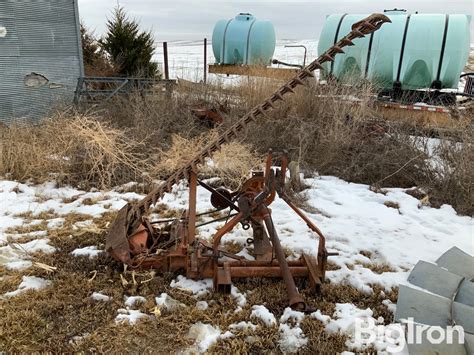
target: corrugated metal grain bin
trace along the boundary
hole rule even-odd
[[[461,14],[409,14],[402,10],[390,10],[385,13],[392,21],[371,35],[354,41],[355,46],[344,48],[345,54],[336,56],[334,64],[325,64],[325,71],[337,77],[342,77],[349,74],[375,80],[384,88],[390,89],[395,85],[405,90],[409,90],[433,87],[438,88],[457,88],[460,74],[469,55],[470,37],[469,25],[471,20],[470,16]],[[350,31],[351,25],[367,16],[356,14],[337,14],[328,16],[320,37],[318,48],[319,53],[323,52]]]
[[[0,122],[8,122],[15,118],[38,119],[45,115],[60,102],[71,103],[73,99],[78,77],[83,76],[83,68],[77,0],[0,0]]]
[[[230,20],[221,20],[217,22],[214,28],[212,38],[212,46],[214,55],[217,63],[234,65],[238,64],[255,65],[266,65],[270,64],[276,45],[276,41],[274,27],[270,21],[257,20],[252,14],[242,13]]]

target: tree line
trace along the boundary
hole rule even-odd
[[[86,76],[123,76],[130,77],[132,76],[141,77],[160,78],[157,63],[152,61],[152,56],[156,48],[153,35],[151,31],[144,31],[140,30],[140,23],[136,20],[129,17],[123,7],[119,6],[114,9],[112,17],[107,20],[106,28],[106,32],[103,36],[99,38],[82,23],[80,29],[81,33],[84,65]]]

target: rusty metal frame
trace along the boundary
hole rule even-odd
[[[197,179],[196,173],[192,172],[188,175],[189,187],[189,199],[188,208],[183,217],[175,222],[175,228],[170,230],[170,248],[158,251],[153,249],[158,232],[145,217],[136,232],[128,238],[129,244],[127,249],[132,257],[127,262],[132,268],[154,268],[164,272],[173,272],[184,271],[187,277],[195,279],[212,278],[215,291],[230,293],[233,278],[268,277],[282,278],[286,286],[290,306],[301,311],[310,311],[314,310],[304,300],[298,291],[294,278],[301,277],[309,280],[309,285],[316,293],[320,291],[320,286],[324,282],[327,257],[334,254],[328,253],[325,246],[325,237],[319,229],[288,197],[285,192],[285,177],[289,160],[284,153],[280,162],[281,168],[273,168],[273,155],[270,150],[267,158],[264,173],[256,174],[237,192],[232,193],[238,203],[237,207],[233,201],[226,199],[229,208],[239,211],[216,231],[210,243],[196,237],[196,202],[197,186],[201,184],[213,193],[221,193]],[[269,206],[274,200],[275,194],[278,194],[318,237],[319,241],[314,256],[304,254],[297,261],[287,261],[272,219],[272,212]],[[240,223],[246,228],[253,228],[254,251],[256,260],[249,260],[226,251],[221,245],[222,237],[232,231]],[[226,256],[228,260],[223,261],[221,256]]]

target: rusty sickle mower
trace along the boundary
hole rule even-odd
[[[133,205],[128,204],[120,210],[107,235],[106,249],[114,258],[134,268],[152,268],[162,272],[184,272],[188,278],[213,278],[214,290],[226,293],[230,292],[232,278],[262,277],[281,277],[285,281],[291,308],[308,312],[311,308],[304,302],[295,285],[294,277],[306,278],[314,291],[318,291],[324,279],[328,253],[325,246],[325,239],[322,233],[310,219],[288,199],[284,189],[287,164],[288,160],[285,153],[280,162],[280,168],[272,169],[273,156],[269,152],[264,172],[256,173],[236,192],[230,192],[222,188],[214,189],[198,179],[197,175],[198,167],[201,164],[223,145],[246,131],[248,124],[264,116],[299,85],[304,85],[306,79],[314,76],[313,71],[322,68],[321,64],[328,61],[333,61],[336,54],[343,53],[342,47],[354,45],[352,40],[363,37],[375,31],[390,19],[381,14],[373,14],[352,26],[352,31],[310,64],[298,72],[296,76],[281,87],[262,103],[254,108],[201,151],[187,164],[173,174],[162,184],[153,189],[144,199]],[[277,193],[319,238],[319,242],[316,257],[304,255],[297,261],[287,261],[271,217],[271,209],[268,207],[273,201]],[[210,242],[199,239],[196,235],[196,229],[201,226],[196,224],[196,196],[197,184],[211,192],[211,203],[218,210],[230,209],[226,222],[216,233]],[[189,207],[182,217],[174,220],[151,221],[146,217],[154,205],[182,179],[189,180]],[[249,260],[226,251],[219,246],[223,236],[240,223],[246,229],[253,228],[253,238],[249,238],[249,242],[253,243],[255,260]],[[224,219],[220,218],[210,223]]]

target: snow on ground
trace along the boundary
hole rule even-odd
[[[277,322],[275,317],[265,306],[261,305],[254,305],[252,308],[251,318],[258,318],[262,320],[265,324],[266,326],[271,327],[277,324]]]
[[[209,306],[208,302],[204,301],[197,301],[195,306],[196,308],[197,309],[203,311],[209,308]]]
[[[96,301],[100,301],[105,302],[109,301],[112,298],[108,296],[98,292],[93,292],[91,296],[92,299]]]
[[[280,338],[278,342],[281,350],[285,353],[296,353],[300,347],[306,345],[308,341],[304,334],[302,330],[299,326],[292,327],[287,324],[280,324],[279,328],[280,332]]]
[[[212,280],[210,279],[198,280],[194,280],[188,279],[180,274],[175,282],[175,280],[172,281],[170,286],[173,288],[177,288],[182,290],[192,292],[195,297],[199,297],[207,294],[210,289],[212,289]]]
[[[245,330],[249,329],[253,331],[256,330],[257,326],[254,324],[250,322],[241,321],[241,322],[233,324],[232,324],[228,327],[232,330]]]
[[[0,242],[5,240],[7,236],[4,232],[11,227],[19,227],[23,225],[25,219],[24,214],[30,214],[34,217],[47,212],[60,216],[73,213],[90,215],[92,217],[98,217],[106,212],[120,209],[129,200],[137,200],[143,196],[131,192],[127,193],[119,193],[115,191],[102,192],[98,191],[87,192],[69,187],[58,187],[52,182],[39,185],[24,184],[13,181],[0,180],[0,200],[2,203],[0,206]],[[54,218],[50,222],[54,224],[61,224],[60,220]]]
[[[209,324],[205,324],[201,322],[197,322],[191,326],[188,335],[189,338],[195,340],[194,347],[190,349],[188,349],[187,353],[192,353],[197,350],[197,352],[202,353],[204,352],[219,339],[222,335],[220,329]],[[225,333],[225,337],[229,337],[229,333]]]
[[[32,276],[23,276],[22,281],[19,285],[17,289],[17,290],[5,293],[2,297],[13,297],[18,295],[29,290],[39,290],[48,286],[51,285],[51,281],[43,279],[43,278]]]
[[[167,309],[168,311],[172,311],[180,307],[186,307],[186,305],[176,300],[167,294],[165,293],[161,293],[160,297],[155,297],[155,301],[158,307]]]
[[[371,344],[379,351],[386,351],[387,347],[390,346],[398,345],[400,334],[404,334],[401,331],[400,325],[396,324],[383,325],[383,318],[377,319],[372,318],[373,312],[370,308],[363,310],[358,308],[352,304],[344,303],[345,304],[337,303],[333,318],[326,325],[326,330],[330,333],[335,333],[340,332],[348,335],[349,337],[346,344],[350,349],[363,350],[367,348],[366,339],[357,339],[355,336],[356,321],[360,322],[362,328],[367,328],[369,324],[384,328],[384,330],[377,333],[377,337]]]
[[[138,310],[126,309],[120,308],[122,309],[118,309],[118,314],[115,319],[116,323],[121,323],[119,324],[126,323],[132,325],[136,324],[140,319],[143,319],[150,318],[150,315],[145,314]]]
[[[14,243],[4,246],[0,246],[0,264],[4,264],[7,269],[12,269],[21,270],[29,268],[33,264],[28,260],[30,253],[40,252],[45,253],[52,253],[56,251],[56,249],[48,244],[49,240],[47,237],[43,239],[37,239],[24,243]],[[2,245],[2,241],[0,239],[0,245]]]
[[[89,246],[81,248],[78,248],[72,251],[71,254],[76,257],[81,256],[85,256],[90,258],[91,259],[95,258],[99,255],[104,252],[103,250],[99,250],[98,251],[97,246],[93,245],[94,246]]]
[[[88,192],[68,187],[62,187],[58,188],[54,182],[37,185],[19,183],[14,181],[0,180],[0,264],[5,264],[9,268],[23,269],[32,266],[27,261],[29,254],[37,252],[51,253],[56,250],[48,244],[48,232],[53,229],[60,228],[65,220],[61,217],[72,213],[88,215],[92,218],[99,217],[107,212],[115,211],[124,206],[127,202],[139,199],[143,197],[135,193],[120,193],[114,190],[105,192],[97,191]],[[17,228],[39,225],[42,221],[47,223],[46,229],[27,233],[15,233],[7,231]],[[75,255],[85,255],[92,256],[102,252],[93,248],[97,247],[87,247],[82,250],[74,250]],[[91,227],[92,221],[81,221],[74,226],[78,229]],[[19,237],[33,239],[25,243],[8,243],[8,240],[14,241]],[[50,217],[43,217],[46,213]]]
[[[351,183],[329,176],[304,180],[310,186],[305,192],[309,204],[319,212],[306,213],[326,235],[326,246],[329,251],[340,253],[330,259],[339,269],[327,272],[327,277],[333,282],[349,284],[363,292],[372,293],[371,284],[379,284],[388,290],[406,282],[410,269],[421,259],[432,263],[444,252],[455,245],[470,254],[474,255],[473,230],[473,221],[471,217],[457,215],[452,206],[444,205],[438,209],[421,205],[419,201],[400,188],[386,188],[382,194],[371,191],[368,185]],[[29,254],[36,252],[55,252],[54,248],[48,244],[49,229],[60,227],[68,213],[82,213],[90,215],[91,219],[120,208],[129,200],[140,198],[139,194],[114,191],[98,191],[86,192],[67,187],[56,188],[53,182],[39,185],[23,184],[5,180],[0,182],[0,262],[10,269],[23,269],[31,266]],[[278,328],[280,348],[287,352],[295,351],[308,342],[299,325],[304,316],[321,321],[329,332],[341,332],[350,336],[346,345],[351,349],[360,350],[365,347],[354,339],[353,332],[356,317],[381,325],[381,319],[373,319],[371,309],[361,310],[351,304],[337,304],[335,314],[327,315],[317,311],[307,316],[287,308],[279,320],[263,305],[253,305],[249,321],[262,320],[266,326]],[[284,248],[292,251],[292,258],[298,258],[303,252],[316,255],[318,239],[280,199],[276,198],[272,206],[274,223]],[[189,335],[195,340],[195,349],[202,352],[220,338],[233,336],[232,331],[257,326],[248,322],[241,322],[222,330],[210,324],[195,323]],[[179,275],[169,286],[191,292],[196,299],[205,296],[212,288],[212,280],[191,280]],[[125,307],[118,310],[116,321],[132,324],[151,315],[132,309],[137,300],[129,297],[125,302]],[[180,184],[160,202],[173,209],[185,209],[187,202],[187,190],[185,184]],[[233,241],[241,244],[244,249],[238,254],[250,258],[251,245],[247,245],[246,240],[252,235],[239,226],[223,238],[223,242]],[[25,276],[16,291],[8,292],[4,297],[14,296],[29,289],[39,289],[49,285],[50,281],[35,277]],[[47,227],[43,230],[23,234],[7,230],[11,227],[23,227],[28,224],[40,226],[43,221],[40,213],[51,211],[51,216],[46,217]],[[197,206],[199,212],[210,210],[209,193],[198,187]],[[231,295],[239,312],[247,303],[247,295],[232,286]],[[223,223],[215,223],[199,228],[199,237],[210,239]],[[75,250],[72,254],[90,256],[100,252],[95,245]],[[393,271],[375,273],[368,266],[372,263],[388,264]],[[158,308],[170,302],[166,293],[155,297]],[[387,340],[380,338],[375,345],[381,352],[386,348]],[[78,230],[92,227],[93,223],[87,221],[75,226]],[[27,237],[30,241],[19,243],[13,242],[20,237]],[[386,300],[382,302],[393,311],[395,305]],[[210,305],[201,303],[195,306],[203,311]],[[107,296],[96,293],[91,297],[98,300]],[[386,202],[391,202],[399,208],[387,207]]]
[[[129,296],[131,297],[126,297],[125,301],[125,305],[130,308],[135,306],[136,305],[147,302],[146,301],[146,299],[144,297],[140,296]]]
[[[283,315],[280,318],[280,323],[279,328],[280,334],[279,345],[282,351],[286,353],[293,353],[297,352],[299,348],[307,344],[308,341],[305,335],[299,325],[306,315],[303,312],[295,311],[288,307],[284,311]],[[291,320],[293,324],[286,324]]]
[[[384,188],[385,194],[373,192],[368,185],[350,183],[332,176],[324,176],[304,180],[311,187],[305,191],[310,205],[321,213],[306,213],[318,226],[326,236],[326,248],[340,254],[329,259],[341,268],[327,273],[328,278],[333,281],[347,283],[364,292],[371,292],[370,284],[379,284],[388,290],[405,282],[410,270],[420,259],[433,262],[443,253],[455,245],[470,254],[474,254],[473,231],[473,218],[466,216],[459,216],[451,206],[445,205],[438,209],[420,205],[420,201],[406,193],[407,189],[397,188]],[[271,206],[275,225],[283,247],[294,252],[293,259],[304,253],[316,255],[318,239],[296,215],[277,197]],[[180,276],[171,286],[187,289],[200,296],[213,286],[210,280],[193,281]],[[163,202],[173,208],[185,208],[187,199],[187,190],[181,184],[173,193],[165,195]],[[251,231],[245,231],[239,226],[222,238],[222,242],[232,241],[243,244],[244,248],[240,255],[248,254],[246,241],[251,235]],[[209,202],[209,194],[203,188],[197,188],[198,210],[204,211],[212,208]],[[216,223],[199,228],[199,237],[206,239],[211,238],[222,224]],[[388,264],[394,271],[378,274],[363,265],[370,263]],[[399,209],[385,206],[386,201],[398,204]],[[365,252],[371,252],[371,258],[366,257]]]

